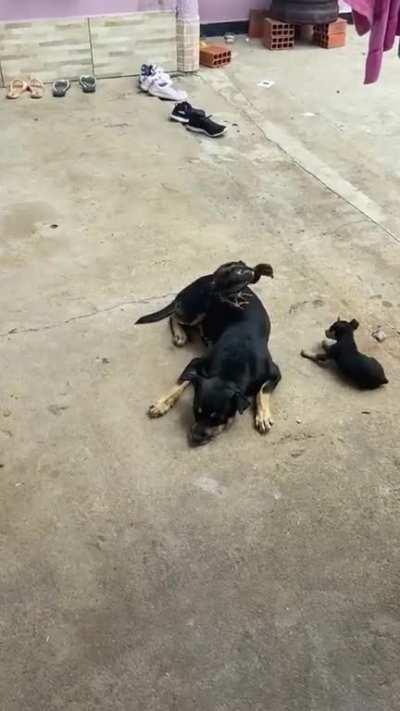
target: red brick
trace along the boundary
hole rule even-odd
[[[290,24],[284,23],[267,17],[264,22],[264,29],[263,42],[266,47],[271,50],[279,50],[291,48],[294,46],[295,38],[295,26]]]
[[[314,34],[319,34],[326,35],[330,36],[338,34],[346,34],[347,26],[347,22],[343,18],[339,18],[338,20],[334,22],[329,24],[315,25],[314,28]]]
[[[329,49],[342,47],[346,45],[346,33],[337,34],[327,37],[318,37],[314,36],[314,43],[323,48]]]
[[[250,10],[249,25],[248,34],[249,38],[262,38],[264,30],[264,21],[267,15],[267,12],[262,10],[256,10],[252,9],[254,10]]]
[[[213,68],[223,66],[231,62],[231,51],[224,46],[216,45],[209,45],[206,47],[200,47],[200,64]]]

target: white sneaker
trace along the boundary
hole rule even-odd
[[[155,65],[147,65],[143,64],[141,68],[141,72],[138,79],[138,84],[140,89],[147,93],[156,76],[166,82],[172,83],[170,76],[164,71],[162,67]]]
[[[148,89],[148,93],[161,99],[168,100],[176,102],[180,102],[187,99],[187,94],[185,91],[175,88],[172,83],[171,78],[169,81],[163,80],[161,76],[156,76],[153,81],[150,85]]]
[[[156,79],[158,79],[166,83],[172,83],[171,77],[161,75],[158,78],[158,75],[149,75],[145,76],[141,76],[139,79],[139,86],[141,90],[148,93],[150,88]]]

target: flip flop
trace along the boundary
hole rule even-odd
[[[54,97],[64,97],[71,86],[69,80],[65,79],[60,79],[53,82],[52,87],[52,93]]]
[[[92,75],[81,75],[79,81],[81,87],[84,93],[94,93],[96,90],[96,80],[94,76]]]
[[[15,79],[10,82],[8,90],[7,95],[6,95],[8,99],[16,99],[20,97],[22,93],[28,89],[28,83],[21,79]]]
[[[42,98],[44,93],[44,85],[42,81],[36,78],[31,78],[28,83],[28,90],[30,91],[31,97],[31,98],[38,99]]]

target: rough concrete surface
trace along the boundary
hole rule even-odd
[[[1,325],[0,704],[3,711],[393,711],[400,707],[399,520],[400,492],[399,403],[399,253],[400,247],[398,58],[386,56],[381,83],[369,88],[362,86],[365,41],[353,40],[345,50],[306,48],[276,55],[243,40],[236,43],[231,68],[204,71],[183,81],[194,102],[231,123],[228,135],[218,142],[200,138],[166,120],[170,106],[137,93],[131,79],[100,81],[96,96],[83,95],[75,84],[66,98],[1,102]],[[229,259],[242,257],[248,262],[271,261],[277,276],[257,286],[274,322],[271,349],[285,376],[273,397],[275,428],[266,438],[254,431],[249,411],[211,445],[192,451],[186,441],[191,393],[164,419],[150,422],[144,414],[149,403],[167,389],[194,349],[173,349],[166,324],[134,328],[137,316],[159,307],[192,278]],[[298,357],[301,348],[314,346],[337,314],[360,319],[359,344],[383,362],[391,384],[374,393],[353,392],[333,375]],[[379,325],[388,336],[381,345],[369,335]],[[261,79],[276,80],[269,90],[256,86]]]

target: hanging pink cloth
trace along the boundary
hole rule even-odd
[[[358,34],[363,35],[370,31],[369,47],[365,70],[365,78],[364,83],[368,84],[376,82],[379,76],[382,62],[383,52],[389,50],[393,47],[396,35],[400,35],[400,0],[346,0],[352,9],[353,13],[354,23]]]

